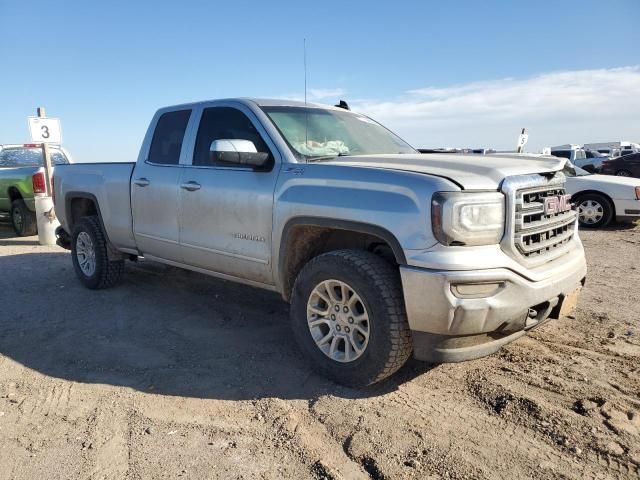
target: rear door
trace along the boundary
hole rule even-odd
[[[258,121],[247,107],[240,105],[234,106],[210,106],[202,111],[189,164],[184,167],[179,192],[181,215],[180,239],[184,263],[197,267],[242,278],[269,284],[273,283],[271,259],[273,196],[280,163],[280,157],[275,147]],[[209,150],[212,140],[235,139],[251,140],[259,152],[267,152],[271,155],[268,167],[258,170],[247,167],[214,162],[210,159]]]
[[[183,156],[183,142],[191,114],[191,108],[182,110],[168,111],[159,115],[146,157],[138,161],[134,170],[131,181],[133,224],[135,240],[139,250],[145,255],[181,262],[181,251],[179,245],[179,198],[178,191],[182,168],[180,160]]]

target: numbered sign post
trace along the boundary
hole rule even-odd
[[[526,132],[525,128],[522,128],[521,134],[519,135],[517,145],[517,153],[522,153],[524,149],[524,145],[527,143],[528,139],[528,135]]]
[[[29,117],[28,121],[32,142],[42,144],[43,162],[45,171],[46,185],[48,195],[52,195],[52,168],[48,145],[50,143],[61,143],[61,130],[59,118],[46,118],[44,106],[37,109],[37,117]]]

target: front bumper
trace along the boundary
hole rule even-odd
[[[454,362],[474,359],[490,354],[551,318],[558,318],[563,301],[583,285],[586,274],[586,264],[583,254],[567,255],[562,261],[562,268],[554,270],[554,275],[535,282],[506,268],[484,269],[460,271],[436,270],[406,266],[400,267],[409,324],[413,334],[414,356],[421,360],[436,362]]]
[[[640,200],[622,199],[614,199],[614,203],[616,212],[616,221],[626,221],[628,222],[640,219]]]

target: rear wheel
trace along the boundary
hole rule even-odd
[[[296,280],[292,295],[291,320],[296,340],[317,371],[341,384],[357,387],[373,384],[391,375],[405,363],[412,351],[411,335],[407,320],[398,269],[380,257],[368,252],[355,250],[340,250],[321,255],[311,260],[303,269]]]
[[[614,208],[609,199],[601,195],[593,193],[580,196],[577,201],[578,209],[578,219],[580,226],[588,228],[601,228],[609,224],[613,218]]]
[[[628,171],[623,169],[616,172],[616,176],[629,177],[631,177],[631,172]]]
[[[11,219],[14,230],[18,236],[31,236],[37,234],[37,221],[35,213],[28,209],[23,199],[13,200],[11,207]]]
[[[71,244],[72,262],[77,276],[84,285],[91,289],[102,289],[110,287],[119,282],[124,271],[124,259],[110,260],[108,254],[108,245],[97,216],[83,217],[73,228]]]

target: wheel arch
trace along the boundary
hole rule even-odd
[[[314,257],[328,251],[344,248],[353,248],[358,245],[363,249],[376,252],[389,257],[390,261],[398,265],[403,265],[407,263],[405,253],[396,237],[390,232],[384,228],[373,224],[347,220],[339,220],[322,217],[299,216],[289,219],[283,228],[278,252],[277,273],[277,284],[284,299],[289,300],[295,279],[305,264]],[[384,251],[388,247],[388,255]]]
[[[81,218],[85,216],[94,215],[98,217],[99,224],[108,243],[109,240],[100,209],[99,203],[95,195],[85,192],[72,192],[67,193],[65,197],[65,216],[70,234],[73,229],[74,224]]]
[[[23,200],[23,197],[20,191],[17,187],[12,185],[7,190],[7,196],[9,199],[10,203],[16,200]]]

